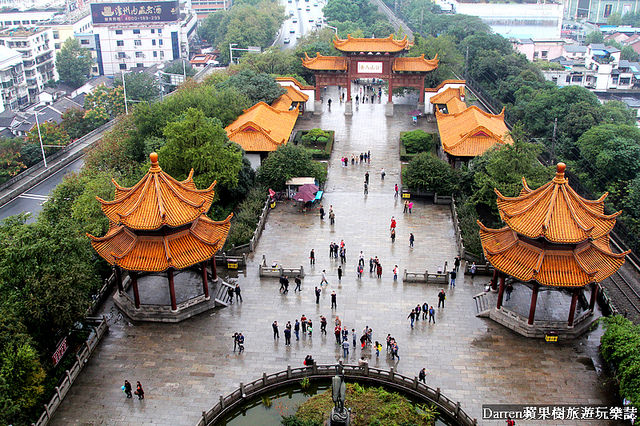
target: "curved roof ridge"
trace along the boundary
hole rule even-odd
[[[205,203],[205,199],[201,199],[199,203],[189,200],[182,194],[176,189],[174,185],[171,185],[171,181],[167,179],[166,175],[160,175],[160,179],[161,179],[166,183],[170,191],[177,197],[182,201],[196,208],[201,208]],[[216,181],[212,184],[215,185]]]

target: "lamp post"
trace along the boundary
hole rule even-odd
[[[125,81],[124,72],[121,74],[122,76],[123,92],[124,98],[125,114],[128,115],[128,110],[126,92],[126,86]]]
[[[334,30],[336,37],[338,37],[338,32],[336,27],[328,25],[326,25],[326,27]]]
[[[233,62],[233,46],[237,46],[237,43],[231,43],[229,44],[230,58],[230,66]]]
[[[39,140],[43,159],[44,164],[45,168],[48,168],[47,164],[46,157],[42,140],[40,128],[38,119],[38,115],[39,111],[35,110],[34,110]]]

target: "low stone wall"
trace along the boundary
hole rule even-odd
[[[448,284],[448,276],[446,272],[434,273],[430,273],[427,271],[423,272],[425,273],[408,272],[405,268],[403,276],[403,282],[414,282],[432,284]]]
[[[489,311],[489,318],[510,329],[526,337],[533,338],[544,338],[547,333],[554,332],[561,338],[572,339],[578,337],[588,330],[591,325],[596,319],[592,312],[586,311],[581,314],[576,318],[572,327],[568,326],[566,321],[534,321],[533,325],[528,325],[528,318],[522,316],[510,310],[501,307],[500,309],[494,308]]]
[[[55,393],[52,397],[49,403],[44,405],[44,411],[39,418],[34,424],[36,426],[43,426],[47,425],[69,391],[72,385],[95,350],[104,335],[108,330],[107,320],[104,317],[98,318],[87,317],[87,320],[99,322],[97,326],[93,327],[94,333],[91,334],[80,351],[75,355],[76,361],[70,369],[66,371],[66,376],[60,385],[55,388]]]
[[[286,370],[268,375],[264,372],[261,378],[246,384],[240,383],[239,388],[225,397],[220,394],[219,401],[210,410],[202,412],[202,417],[196,426],[204,426],[215,425],[229,413],[250,399],[278,388],[297,383],[304,378],[329,380],[337,374],[342,375],[348,380],[353,381],[370,383],[375,385],[388,387],[418,399],[428,404],[434,404],[439,414],[449,418],[459,425],[468,426],[477,425],[477,420],[472,418],[462,410],[460,402],[455,402],[442,394],[440,388],[434,389],[418,381],[417,377],[410,378],[396,373],[393,367],[388,371],[367,366],[345,365],[341,363],[334,365],[319,365],[315,364],[311,367],[292,368],[288,366]]]

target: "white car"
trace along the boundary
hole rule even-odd
[[[291,40],[290,39],[289,37],[285,37],[283,41],[285,45],[286,44],[289,44]]]

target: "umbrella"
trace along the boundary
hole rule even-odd
[[[273,192],[273,190],[269,188],[268,192],[270,197],[274,197],[276,194],[274,190]]]
[[[298,192],[294,195],[293,199],[297,201],[305,202],[309,202],[315,200],[315,195],[318,190],[318,186],[310,184],[305,184],[300,187]]]
[[[301,186],[300,185],[299,191],[304,190],[310,190],[315,193],[316,192],[320,189],[319,188],[317,185],[311,184],[305,184]]]
[[[413,110],[408,113],[408,115],[413,116],[419,116],[423,114],[421,111],[416,109],[417,110]]]

